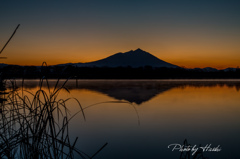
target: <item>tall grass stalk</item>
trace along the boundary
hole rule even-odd
[[[72,141],[70,140],[69,131],[69,120],[71,119],[66,104],[70,99],[58,99],[59,93],[63,90],[70,91],[65,86],[67,80],[60,86],[58,86],[58,81],[52,90],[49,86],[47,91],[42,89],[43,81],[41,78],[38,90],[34,93],[19,90],[16,86],[14,81],[11,82],[11,90],[6,98],[7,100],[2,107],[2,112],[0,115],[1,118],[0,123],[0,158],[39,159],[51,158],[55,159],[74,158],[74,155],[79,155],[78,158],[91,158],[86,154],[75,148],[76,143],[78,138]],[[75,99],[80,106],[80,110],[85,120],[85,117],[83,109],[79,102]],[[57,114],[57,118],[53,116]]]
[[[0,53],[1,54],[5,48],[11,40],[15,34],[18,29],[20,25],[19,23],[18,25],[8,40],[1,50]]]

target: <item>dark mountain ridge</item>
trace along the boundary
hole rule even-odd
[[[162,60],[147,52],[140,49],[136,49],[138,50],[132,50],[128,52],[122,53],[117,53],[106,58],[96,61],[85,63],[76,63],[75,65],[79,67],[130,67],[135,68],[147,66],[156,67],[162,67],[173,68],[177,68],[178,66],[171,64]]]

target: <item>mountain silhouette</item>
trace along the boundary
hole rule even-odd
[[[138,49],[133,51],[133,50],[123,53],[117,53],[113,55],[103,59],[97,61],[86,63],[76,63],[75,65],[79,67],[130,67],[128,66],[135,68],[147,66],[156,67],[160,67],[177,68],[178,66],[171,64],[162,60],[147,52],[142,50],[140,48]]]

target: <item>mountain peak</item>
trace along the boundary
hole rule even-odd
[[[139,48],[134,51],[144,51],[140,48]]]
[[[129,53],[138,54],[147,53],[147,52],[142,50],[142,49],[139,48],[135,50],[131,50],[127,52],[124,53]]]
[[[146,52],[142,50],[143,49],[137,48],[139,49],[134,50],[134,52]]]

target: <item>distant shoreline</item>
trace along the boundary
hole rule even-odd
[[[44,66],[44,67],[26,66],[24,67],[20,66],[9,65],[4,67],[0,68],[1,78],[6,79],[13,79],[11,78],[18,79],[37,79],[45,77],[49,79],[66,79],[70,78],[79,79],[240,79],[240,69],[238,68],[225,70],[201,69],[195,69],[173,68],[161,67],[157,68],[149,66],[140,67],[136,68],[128,67],[75,67],[70,65],[66,66]]]
[[[240,82],[240,78],[235,78],[237,79],[77,79],[79,81],[148,81],[171,82]],[[48,78],[48,80],[52,80],[54,81],[58,80],[63,81],[67,80],[71,81],[75,81],[76,79],[72,78],[59,78],[61,79],[55,78]],[[24,78],[25,81],[30,80],[40,80],[40,78]],[[23,80],[23,78],[14,78],[14,80],[19,81]],[[4,79],[7,80],[9,79]]]

